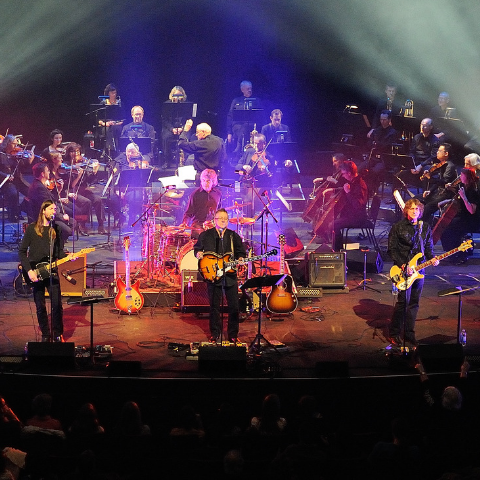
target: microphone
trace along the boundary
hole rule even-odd
[[[268,195],[268,191],[266,190],[264,190],[261,194],[261,196],[267,196]]]
[[[218,113],[211,111],[207,111],[207,113],[213,115],[213,116],[217,116],[218,114]]]
[[[70,276],[69,271],[62,271],[61,274],[67,281],[73,285],[76,285],[77,281],[72,277]]]
[[[55,217],[55,215],[54,214],[50,215],[50,219],[49,217],[50,221],[53,221]]]

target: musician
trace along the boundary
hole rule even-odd
[[[179,137],[183,130],[184,124],[188,118],[184,118],[181,116],[168,116],[164,113],[162,113],[162,134],[164,157],[164,161],[163,168],[168,168],[172,162],[174,153],[176,153]],[[184,103],[187,99],[187,94],[182,86],[174,86],[170,92],[169,96],[169,100],[165,102],[165,104],[178,103]],[[173,112],[170,109],[169,112]]]
[[[375,113],[373,117],[372,123],[372,127],[367,135],[369,139],[370,138],[374,130],[381,125],[380,118],[381,113],[385,110],[390,111],[392,115],[398,115],[401,111],[403,106],[397,101],[395,99],[397,92],[397,86],[390,81],[385,87],[385,95],[377,104]]]
[[[54,129],[50,134],[49,138],[50,138],[51,143],[48,147],[43,150],[42,155],[45,158],[47,158],[47,154],[51,152],[59,152],[63,155],[65,154],[65,150],[62,145],[63,136],[63,132],[58,129]]]
[[[196,139],[189,140],[190,135],[190,131],[194,122],[190,119],[186,121],[183,131],[180,134],[178,147],[188,154],[194,154],[194,167],[198,175],[206,168],[218,171],[225,157],[225,146],[223,141],[220,137],[213,135],[211,127],[206,123],[200,123],[196,128]]]
[[[113,152],[118,152],[118,142],[121,132],[124,119],[124,114],[121,103],[121,99],[118,93],[117,88],[114,83],[109,83],[104,90],[104,96],[108,96],[108,98],[104,99],[100,102],[106,106],[104,119],[99,119],[98,123],[100,127],[104,127],[105,137],[105,148]],[[112,108],[107,108],[110,106],[116,106]]]
[[[451,145],[447,143],[443,143],[438,147],[437,154],[437,162],[428,170],[424,172],[423,176],[428,188],[423,193],[422,201],[425,205],[423,216],[425,221],[431,224],[433,215],[438,209],[438,203],[454,196],[452,191],[444,187],[456,180],[457,174],[455,165],[450,158]]]
[[[210,336],[209,341],[215,344],[220,337],[222,332],[222,323],[220,315],[220,309],[222,294],[222,289],[224,289],[229,311],[227,332],[229,341],[235,344],[239,342],[238,338],[239,324],[239,308],[238,285],[236,272],[233,270],[228,272],[218,280],[207,284],[210,306]],[[205,252],[214,252],[223,258],[227,254],[231,254],[231,260],[237,260],[243,263],[246,252],[240,236],[234,231],[227,228],[229,219],[227,211],[222,208],[215,212],[215,227],[207,230],[201,233],[194,247],[194,254],[199,260],[203,258]]]
[[[34,159],[34,153],[29,151],[24,152],[18,145],[18,138],[10,134],[5,136],[0,146],[0,184],[8,177],[0,192],[4,196],[6,205],[8,210],[9,221],[15,222],[20,218],[19,192],[26,196],[28,195],[29,184],[23,176],[22,170],[29,167],[32,163]]]
[[[480,177],[480,157],[477,153],[473,153],[466,155],[464,158],[464,167],[467,168],[473,168],[475,171],[476,175]],[[480,189],[480,184],[476,187]]]
[[[233,115],[233,110],[243,110],[262,109],[262,105],[260,100],[258,97],[252,98],[253,88],[251,81],[243,80],[240,85],[242,96],[233,99],[227,116],[227,144],[233,148],[235,156],[239,156],[248,140],[252,126],[250,123],[238,122],[234,122]]]
[[[200,178],[201,186],[192,193],[189,199],[181,224],[182,228],[188,225],[192,226],[192,238],[196,239],[204,229],[204,223],[213,220],[214,215],[220,204],[222,195],[220,189],[216,187],[218,183],[217,174],[213,169],[206,169],[201,172]]]
[[[28,275],[29,279],[33,284],[33,292],[38,322],[42,335],[42,342],[51,341],[51,334],[53,333],[53,342],[63,342],[63,308],[61,298],[61,291],[58,273],[45,280],[38,278],[34,268],[39,262],[54,262],[67,256],[64,250],[64,245],[62,233],[56,221],[51,219],[57,216],[57,207],[53,201],[47,199],[41,205],[37,220],[28,226],[19,248],[19,257],[23,269]],[[51,312],[53,331],[51,331],[46,308],[45,289],[49,292],[52,304]],[[70,259],[75,259],[74,254],[69,254]],[[52,271],[56,273],[56,268]]]
[[[98,234],[105,234],[104,223],[105,218],[103,201],[101,197],[101,191],[103,191],[103,186],[95,185],[98,179],[98,173],[100,165],[97,160],[90,161],[81,155],[81,146],[75,143],[72,143],[67,146],[65,156],[65,163],[69,166],[76,166],[75,170],[77,174],[73,179],[70,185],[71,191],[77,194],[76,201],[76,205],[84,212],[89,213],[92,207],[96,214],[98,225]],[[85,230],[84,225],[80,224],[84,232]],[[84,168],[78,166],[82,164]]]
[[[403,211],[404,218],[393,225],[388,238],[388,253],[396,266],[400,267],[406,276],[411,276],[414,272],[409,263],[417,253],[424,253],[417,263],[435,259],[433,265],[438,265],[439,261],[434,257],[432,232],[428,224],[420,220],[423,213],[423,205],[419,199],[412,198],[406,201]],[[399,289],[397,301],[395,305],[389,329],[390,342],[395,345],[400,345],[402,342],[400,338],[402,331],[403,323],[405,319],[405,341],[409,342],[414,346],[418,345],[415,335],[415,323],[424,282],[424,278],[416,278],[409,288],[404,290]],[[418,273],[423,274],[423,269]],[[405,310],[407,315],[404,320]]]
[[[68,205],[68,199],[61,199],[54,193],[55,189],[46,188],[50,179],[50,170],[46,162],[34,164],[32,169],[34,177],[28,191],[28,197],[30,201],[29,217],[33,219],[37,218],[44,202],[49,201],[57,204],[57,210],[55,218],[55,222],[61,233],[62,241],[66,242],[68,238],[72,233],[72,229],[69,225],[70,219],[75,229],[76,223],[72,215],[72,211]]]
[[[440,144],[440,140],[433,134],[433,122],[431,118],[425,118],[421,120],[420,129],[420,133],[415,135],[412,141],[410,149],[410,155],[413,157],[416,167],[409,170],[402,170],[397,176],[405,183],[421,188],[422,186],[422,182],[420,178],[422,171],[430,166],[435,162],[437,150]]]
[[[155,140],[155,131],[153,126],[143,121],[144,113],[144,108],[138,105],[131,108],[131,114],[133,122],[123,126],[121,137],[130,139],[131,142],[133,138],[150,138],[152,147]],[[150,158],[152,155],[152,150],[148,154]]]
[[[274,109],[271,113],[270,120],[272,121],[268,124],[263,126],[260,132],[265,136],[267,144],[271,141],[274,143],[279,142],[291,142],[291,136],[289,127],[286,125],[281,123],[283,115],[282,111],[279,109]],[[287,132],[278,136],[277,132]]]
[[[463,168],[460,175],[461,185],[458,191],[458,197],[452,201],[457,203],[458,210],[456,214],[445,229],[441,237],[441,241],[444,251],[449,251],[459,246],[465,234],[470,233],[477,230],[480,224],[480,193],[477,185],[479,180],[473,168]],[[449,257],[450,261],[456,263],[464,263],[467,258],[466,252],[459,252]],[[439,208],[451,201],[449,199],[439,203]]]
[[[343,153],[338,152],[333,154],[332,158],[333,174],[327,177],[326,182],[323,188],[334,187],[336,186],[341,187],[346,181],[342,175],[341,168],[347,159]],[[318,177],[313,180],[316,189],[318,184],[321,184],[325,179]]]
[[[260,184],[264,186],[271,183],[270,179],[273,175],[275,171],[275,165],[271,155],[266,149],[267,144],[265,135],[256,133],[253,139],[254,145],[247,145],[246,149],[236,166],[234,170],[239,171],[241,176],[247,175],[251,177],[256,177]]]
[[[347,227],[352,228],[359,227],[366,221],[366,206],[368,199],[368,191],[366,183],[358,174],[357,167],[353,161],[345,161],[341,168],[342,175],[346,181],[340,191],[342,198],[343,207],[340,211],[335,213],[335,217],[332,228],[334,235],[334,251],[340,251],[343,247],[342,230]],[[324,195],[330,190],[326,188]]]

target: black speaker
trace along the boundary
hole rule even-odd
[[[341,288],[346,288],[346,257],[345,252],[326,252],[324,253],[307,253],[309,286],[312,287],[321,287],[326,288],[330,287]]]
[[[347,361],[320,361],[315,363],[315,373],[317,377],[322,378],[333,378],[338,377],[345,378],[349,377],[349,367]]]
[[[73,369],[75,368],[75,344],[72,342],[56,342],[52,343],[48,342],[28,342],[28,365],[34,368],[54,370]]]
[[[360,250],[349,250],[346,252],[347,260],[347,267],[352,270],[358,272],[363,272],[364,267],[365,253],[367,257],[366,260],[366,273],[381,273],[383,270],[383,260],[381,256],[378,252],[374,251],[370,251],[364,252]]]
[[[459,372],[464,359],[464,354],[462,345],[458,344],[435,344],[431,345],[418,345],[417,352],[427,373],[436,372]]]
[[[234,346],[223,347],[217,346],[200,346],[198,356],[199,372],[236,373],[241,373],[246,371],[246,347]]]
[[[307,267],[307,260],[303,259],[302,260],[294,259],[285,259],[289,267],[291,275],[293,278],[297,287],[300,286],[308,286]]]
[[[110,361],[107,365],[106,369],[108,377],[140,377],[141,373],[141,361]]]

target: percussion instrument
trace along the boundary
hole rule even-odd
[[[242,218],[233,218],[229,219],[229,222],[233,224],[248,225],[256,223],[254,218],[244,217],[240,217]]]
[[[183,246],[179,251],[177,258],[177,263],[179,274],[183,270],[187,269],[188,270],[198,270],[198,260],[194,254],[194,246],[197,240],[191,240]]]
[[[181,247],[186,244],[190,241],[190,233],[184,232],[175,232],[171,233],[167,232],[166,234],[161,237],[158,253],[161,261],[165,263],[171,262],[175,262]]]
[[[231,210],[238,209],[251,205],[251,202],[247,202],[243,204],[237,204],[237,203],[232,206],[228,207],[225,207],[226,212],[227,211]]]
[[[170,191],[166,191],[164,194],[165,197],[177,199],[182,198],[185,192],[182,190],[168,190]]]

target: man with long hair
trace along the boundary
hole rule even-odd
[[[432,231],[427,223],[420,220],[423,213],[423,205],[419,199],[413,198],[406,202],[403,211],[404,218],[393,225],[388,238],[388,253],[396,266],[400,268],[405,279],[414,274],[414,265],[409,265],[415,254],[422,253],[422,257],[417,262],[421,263],[435,258]],[[401,345],[400,335],[403,327],[405,341],[411,343],[414,347],[418,344],[415,335],[415,323],[419,307],[419,302],[423,288],[424,277],[415,279],[408,289],[399,289],[398,296],[389,328],[390,342],[395,345]],[[435,259],[433,265],[438,265],[439,261]],[[418,272],[423,275],[423,269]]]
[[[28,279],[33,285],[33,291],[38,323],[42,334],[42,342],[50,342],[52,333],[54,341],[63,342],[63,308],[61,298],[61,292],[59,279],[54,268],[52,278],[41,279],[35,269],[40,262],[52,262],[67,257],[64,251],[64,243],[60,228],[55,224],[56,204],[51,200],[47,200],[42,203],[36,222],[29,224],[19,248],[19,256],[23,271],[27,273]],[[46,306],[45,295],[45,289],[47,289],[51,298],[52,308],[51,312],[53,332],[50,327]],[[68,254],[71,261],[75,258],[74,254]]]

